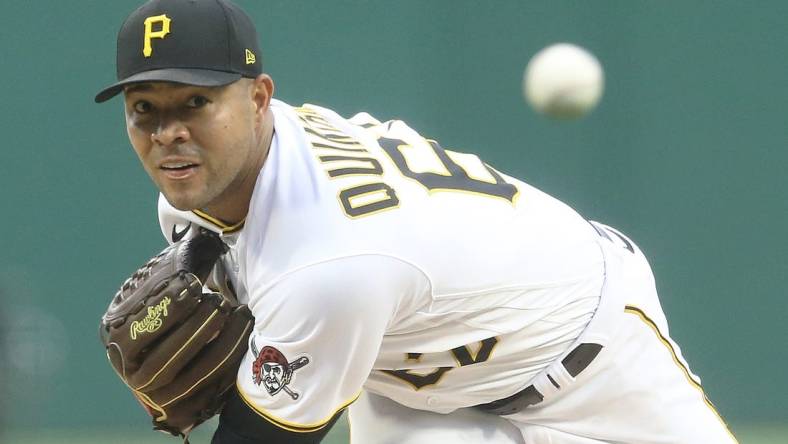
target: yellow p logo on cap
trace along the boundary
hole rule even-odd
[[[145,57],[150,57],[153,53],[151,42],[152,38],[157,38],[162,39],[170,33],[170,27],[171,19],[166,16],[166,14],[156,16],[152,16],[145,19],[144,24],[145,28],[143,52]],[[153,29],[153,24],[160,24],[161,26],[159,30],[155,31]]]

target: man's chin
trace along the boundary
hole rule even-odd
[[[162,193],[170,205],[175,208],[182,211],[189,211],[201,208],[205,206],[203,200],[193,196],[185,195],[181,193],[168,193],[163,191]]]

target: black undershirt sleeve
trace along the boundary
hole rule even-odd
[[[318,430],[306,432],[295,432],[280,428],[251,409],[241,398],[235,388],[220,415],[219,425],[210,444],[319,444],[341,415],[342,410],[338,411],[323,427]]]

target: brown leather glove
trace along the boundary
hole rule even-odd
[[[226,252],[226,247],[216,234],[202,231],[194,236],[171,245],[149,261],[125,281],[102,318],[100,332],[111,365],[152,417],[154,429],[186,437],[193,428],[219,412],[234,385],[239,364],[248,347],[248,339],[253,326],[253,318],[246,305],[239,305],[234,295],[203,291],[203,285],[220,256]]]

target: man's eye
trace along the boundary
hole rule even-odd
[[[194,96],[187,101],[187,106],[191,108],[199,108],[204,106],[209,103],[209,100],[203,96]]]
[[[138,113],[146,113],[150,111],[152,107],[150,103],[145,101],[139,101],[134,104],[133,109]]]

